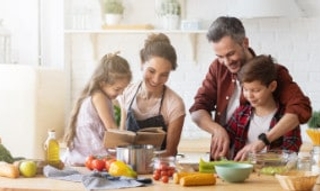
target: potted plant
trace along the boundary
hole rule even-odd
[[[114,25],[119,24],[122,18],[124,10],[124,5],[123,5],[121,0],[103,0],[103,8],[105,15],[105,21],[107,25]]]
[[[311,140],[314,146],[315,145],[320,145],[320,111],[313,111],[312,115],[308,122],[308,129],[306,131]]]
[[[308,122],[309,129],[310,128],[320,128],[320,111],[313,111],[312,115]]]
[[[165,29],[175,29],[179,28],[179,24],[181,12],[181,6],[178,0],[161,0],[158,12],[158,14],[162,20],[164,30]]]

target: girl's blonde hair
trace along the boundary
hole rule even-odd
[[[93,94],[96,90],[100,90],[100,82],[105,82],[108,84],[113,85],[117,80],[124,79],[128,79],[128,82],[130,82],[132,78],[132,75],[129,64],[126,59],[117,55],[118,52],[112,54],[110,53],[102,57],[98,66],[97,66],[90,79],[82,91],[75,103],[75,105],[71,113],[70,119],[65,133],[64,140],[66,143],[68,148],[72,147],[72,143],[74,136],[75,138],[76,130],[77,117],[82,103],[84,99]]]

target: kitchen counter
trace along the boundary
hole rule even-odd
[[[279,191],[283,190],[277,180],[273,176],[269,176],[263,175],[259,176],[254,173],[243,183],[229,183],[225,182],[218,178],[216,185],[207,186],[187,187],[183,187],[179,185],[173,183],[172,179],[167,184],[157,181],[153,181],[153,184],[145,187],[139,187],[122,189],[122,190],[135,191],[147,190],[150,191],[171,190],[178,191],[183,190],[210,191],[214,190],[217,191],[258,191]],[[73,182],[53,179],[46,178],[42,176],[38,176],[33,178],[23,178],[13,179],[0,177],[0,191],[32,191],[30,190],[39,191],[86,191],[85,187],[80,183]],[[316,185],[312,191],[320,191],[320,185]],[[150,177],[150,175],[146,175],[144,176]]]

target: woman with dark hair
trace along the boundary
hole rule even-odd
[[[143,128],[160,127],[166,132],[166,137],[161,147],[161,149],[166,151],[161,155],[166,156],[175,156],[178,151],[178,146],[184,121],[186,115],[184,102],[180,96],[170,88],[166,84],[170,76],[170,72],[176,69],[177,65],[177,57],[176,52],[169,39],[165,34],[161,33],[157,34],[151,34],[145,41],[144,47],[140,50],[141,68],[143,75],[143,77],[141,81],[129,85],[125,90],[118,100],[120,104],[122,113],[121,118],[121,125],[122,129],[133,131],[135,132]]]

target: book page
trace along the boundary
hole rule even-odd
[[[128,145],[133,144],[149,144],[153,145],[157,148],[160,148],[164,139],[165,139],[166,133],[166,132],[162,130],[162,127],[152,127],[150,128],[146,128],[142,129],[135,133],[135,132],[123,130],[117,130],[113,129],[111,130],[105,131],[104,140],[104,144],[106,148],[115,148],[118,146]]]
[[[138,131],[134,142],[136,144],[149,144],[153,145],[157,148],[160,148],[164,139],[165,139],[166,133],[167,132],[163,131],[161,127],[153,127],[151,128],[145,128]]]
[[[109,131],[105,131],[104,140],[104,144],[106,148],[115,148],[118,146],[128,145],[133,144],[136,136],[136,133],[130,131],[118,130],[107,130]]]

